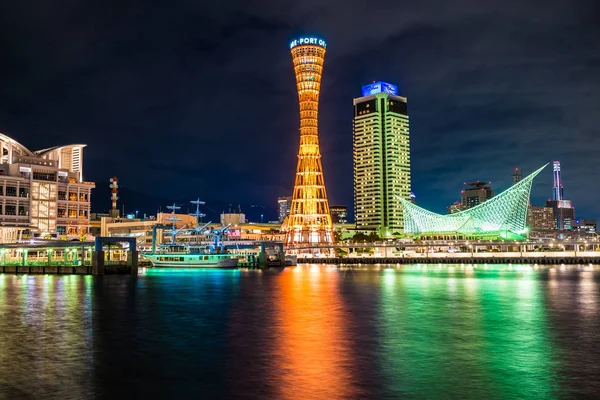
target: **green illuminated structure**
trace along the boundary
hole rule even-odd
[[[502,193],[477,206],[457,213],[446,215],[437,214],[422,208],[404,199],[398,197],[402,204],[404,216],[404,232],[409,235],[430,237],[437,239],[495,238],[522,239],[527,231],[526,220],[531,188],[533,180],[547,165],[546,164]]]

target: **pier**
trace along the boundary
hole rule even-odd
[[[97,237],[94,242],[69,241],[33,241],[5,244],[0,245],[0,273],[23,274],[69,274],[92,275],[117,274],[137,274],[138,262],[138,253],[135,247],[135,239],[123,238],[113,238]],[[122,243],[128,243],[128,247],[123,247]]]

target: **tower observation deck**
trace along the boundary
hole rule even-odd
[[[302,37],[292,41],[290,45],[298,93],[300,117],[300,142],[298,156],[298,161],[291,207],[287,225],[286,244],[290,245],[302,243],[332,243],[333,239],[332,230],[332,223],[324,181],[318,137],[318,106],[326,43],[323,39],[312,37]]]

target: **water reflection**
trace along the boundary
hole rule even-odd
[[[0,275],[0,398],[78,399],[149,398],[347,399],[368,398],[590,398],[600,390],[600,306],[599,269],[594,267],[459,265],[418,265],[343,269],[327,266],[308,266],[267,271],[151,271],[141,277],[117,276],[105,277]]]
[[[84,277],[14,276],[7,275],[0,278],[2,282],[0,309],[0,393],[13,398],[88,398],[93,396],[94,388],[89,385],[89,376],[92,371],[93,344],[89,334],[92,328],[90,318],[91,312],[90,299],[86,292],[92,282]]]
[[[451,267],[435,274],[416,275],[392,271],[385,272],[382,282],[382,302],[380,317],[382,343],[381,360],[389,391],[399,397],[436,398],[442,393],[449,397],[459,397],[467,392],[471,398],[490,398],[490,392],[498,398],[552,398],[556,391],[556,366],[552,356],[544,310],[545,306],[536,281],[526,274],[516,279],[487,279],[486,272],[475,272]]]
[[[319,266],[298,267],[284,271],[276,282],[278,301],[274,302],[277,315],[276,353],[273,362],[274,371],[278,371],[279,375],[277,398],[285,399],[310,398],[357,398],[352,396],[352,384],[360,377],[353,377],[350,371],[352,364],[352,343],[348,342],[346,321],[348,317],[348,312],[340,295],[338,285],[339,276],[331,267]]]

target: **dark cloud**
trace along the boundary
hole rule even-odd
[[[0,130],[34,149],[72,142],[86,142],[85,178],[102,181],[115,174],[131,188],[165,198],[175,189],[177,198],[202,197],[234,203],[262,203],[274,210],[277,196],[292,192],[298,137],[297,97],[287,41],[304,32],[319,34],[328,40],[321,108],[321,141],[328,192],[332,203],[352,204],[352,98],[360,95],[360,86],[377,78],[397,83],[410,102],[413,185],[420,204],[438,211],[457,199],[462,181],[474,179],[491,180],[498,190],[510,185],[512,168],[520,166],[525,174],[554,159],[562,160],[566,194],[578,208],[578,216],[600,216],[600,195],[593,189],[600,176],[597,159],[600,93],[600,9],[596,1],[478,1],[474,0],[407,2],[349,0],[344,2],[296,1],[213,2],[183,1],[136,2],[123,0],[97,2],[21,0],[0,5]],[[538,204],[551,194],[551,174],[549,168],[535,183],[533,199]]]

